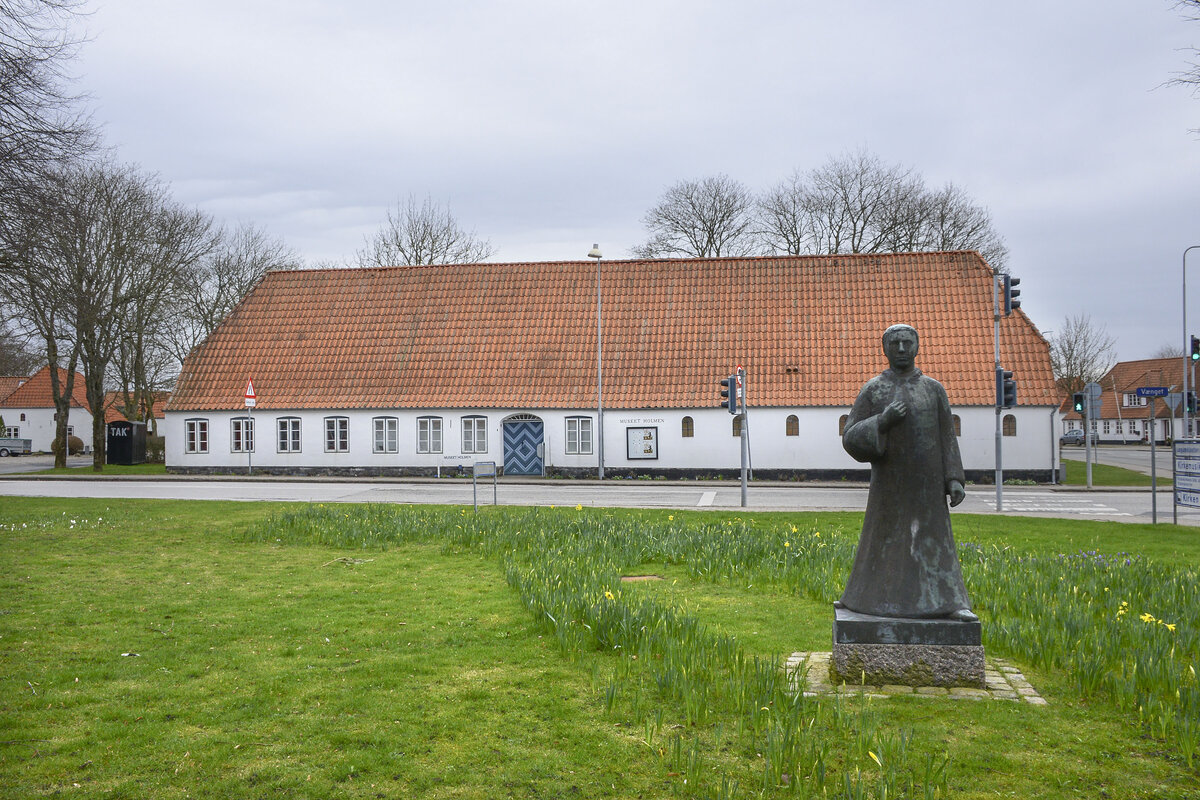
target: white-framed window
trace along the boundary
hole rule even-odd
[[[462,454],[479,454],[487,452],[487,418],[482,416],[468,416],[462,418]]]
[[[1111,421],[1106,419],[1103,422],[1103,433],[1107,435],[1111,433]]]
[[[345,417],[326,417],[324,421],[325,429],[325,452],[349,452],[349,419]]]
[[[277,419],[277,451],[281,453],[301,451],[301,419],[297,417],[285,417]]]
[[[1123,406],[1128,407],[1143,407],[1147,405],[1147,398],[1138,396],[1136,393],[1123,393]]]
[[[66,430],[67,436],[74,436],[74,425],[68,425]],[[208,421],[205,421],[206,426]],[[204,451],[207,452],[207,450]]]
[[[592,419],[588,417],[566,417],[566,454],[592,454]]]
[[[394,417],[375,417],[373,421],[373,453],[398,453],[398,419]]]
[[[187,419],[185,423],[185,453],[208,453],[208,419]]]
[[[1098,425],[1097,420],[1093,419],[1090,422],[1091,433],[1096,434]]]
[[[20,438],[20,430],[19,426],[14,426],[10,427],[5,427],[5,438]]]
[[[1118,420],[1115,425],[1115,434],[1123,434],[1123,420]]]
[[[437,454],[443,452],[442,437],[442,418],[433,416],[417,418],[417,452],[421,454]]]
[[[1136,420],[1129,420],[1129,433],[1135,435],[1138,433]]]
[[[254,440],[253,419],[248,417],[231,419],[231,452],[254,452]]]

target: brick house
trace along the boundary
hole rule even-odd
[[[1162,399],[1154,400],[1152,425],[1150,399],[1137,396],[1137,389],[1143,387],[1165,387],[1171,392],[1183,392],[1183,361],[1181,357],[1120,361],[1097,382],[1102,388],[1100,412],[1090,425],[1098,443],[1119,444],[1132,444],[1148,442],[1151,436],[1158,442],[1164,443],[1183,435],[1182,408],[1172,410]],[[1063,405],[1063,431],[1081,429],[1083,422],[1081,415],[1073,411],[1072,400],[1068,396]],[[1194,389],[1193,376],[1189,375],[1189,385]]]

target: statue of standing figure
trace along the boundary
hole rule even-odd
[[[891,368],[864,384],[847,419],[842,445],[855,460],[872,463],[869,495],[864,522],[852,571],[838,607],[869,615],[905,618],[940,618],[975,623],[978,618],[972,613],[951,529],[949,506],[957,506],[965,499],[964,474],[947,396],[943,386],[914,367],[919,343],[917,331],[909,325],[893,325],[883,333],[883,348]]]

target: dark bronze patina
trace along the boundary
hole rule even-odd
[[[947,396],[943,386],[914,367],[919,342],[915,328],[897,324],[883,334],[883,347],[891,368],[864,384],[848,417],[842,445],[854,459],[872,464],[870,489],[864,523],[851,575],[838,606],[861,614],[907,618],[943,618],[974,623],[952,533],[948,505],[957,506],[964,498],[964,474]]]

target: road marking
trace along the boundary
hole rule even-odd
[[[702,507],[711,506],[715,499],[716,495],[716,491],[707,491],[702,493],[699,502],[697,503],[697,507]]]
[[[1090,501],[1064,497],[1052,501],[1053,493],[1025,492],[1018,496],[1004,496],[1004,506],[1006,511],[1021,512],[1065,513],[1076,513],[1112,516],[1133,516],[1128,512],[1121,512],[1113,507]],[[995,498],[981,498],[983,503],[995,511],[996,503]]]

